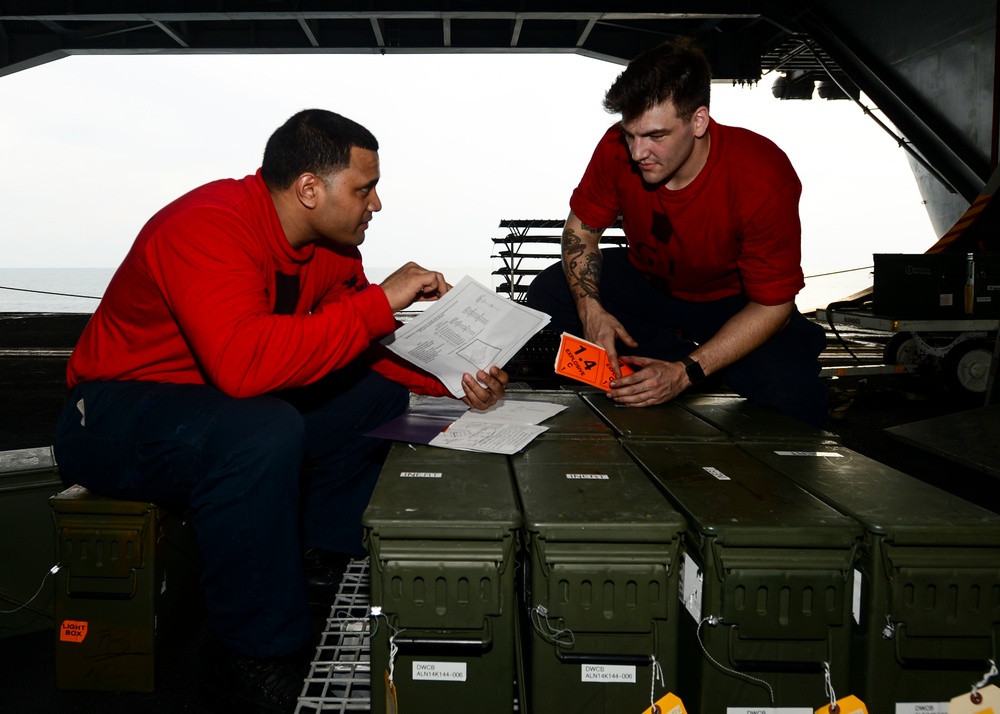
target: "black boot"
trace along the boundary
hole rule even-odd
[[[233,651],[212,640],[203,648],[200,675],[201,696],[216,712],[231,714],[281,714],[294,712],[308,667],[308,658],[299,653],[283,657],[255,658]]]
[[[317,548],[307,548],[303,553],[303,568],[306,580],[307,590],[311,609],[318,610],[325,610],[324,615],[328,613],[333,604],[342,579],[351,560],[351,556],[345,554],[328,551]]]

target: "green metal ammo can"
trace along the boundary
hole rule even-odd
[[[477,712],[511,714],[515,703],[516,635],[515,563],[521,521],[507,460],[504,455],[448,450],[394,442],[363,518],[370,561],[372,611],[381,613],[371,620],[372,703],[380,708],[386,700],[386,677],[391,671],[400,712],[433,714]]]
[[[824,674],[827,665],[835,691],[846,692],[850,664],[851,604],[855,558],[862,527],[733,444],[674,443],[632,439],[624,444],[688,520],[680,588],[686,614],[680,627],[682,699],[690,712],[717,714],[783,706],[808,713],[827,703]]]
[[[706,395],[683,396],[664,404],[638,409],[615,403],[601,393],[582,393],[582,398],[607,421],[620,437],[630,439],[651,438],[660,441],[706,442],[711,441],[764,441],[780,443],[802,441],[813,443],[820,441],[836,442],[838,438],[832,433],[817,429],[769,408],[757,405],[741,397]]]
[[[865,702],[870,712],[898,712],[897,704],[908,703],[908,711],[943,711],[940,705],[966,691],[989,669],[989,660],[997,658],[1000,639],[1000,516],[841,446],[822,444],[796,447],[794,451],[775,445],[747,444],[740,447],[839,510],[859,521],[865,530],[854,584],[858,591],[852,652],[852,692]],[[913,709],[920,703],[927,709]]]
[[[580,396],[606,421],[620,438],[656,438],[662,440],[701,441],[722,442],[728,440],[728,434],[699,416],[681,406],[680,400],[674,400],[663,404],[641,408],[636,408],[614,402],[602,393],[590,392]]]
[[[726,433],[732,441],[765,441],[774,443],[805,442],[813,443],[820,442],[836,443],[840,438],[833,433],[818,429],[768,407],[761,406],[741,397],[708,395],[693,395],[680,398],[677,403],[685,409]]]
[[[64,488],[55,465],[51,446],[0,452],[0,610],[10,611],[0,614],[0,638],[29,633],[52,628],[54,623],[54,579],[48,575],[56,560],[56,547],[49,498]]]
[[[593,392],[575,389],[569,390],[507,390],[507,396],[509,400],[544,402],[555,404],[565,407],[560,413],[543,421],[540,425],[548,430],[536,438],[545,440],[556,439],[581,439],[612,436],[612,431],[608,424],[585,402],[581,395]],[[599,391],[600,398],[607,400]]]
[[[511,459],[524,514],[526,548],[522,590],[528,623],[522,641],[526,684],[525,711],[539,713],[569,711],[584,714],[642,711],[649,706],[655,660],[662,669],[667,689],[677,688],[677,565],[684,520],[611,436],[581,440],[537,440]]]
[[[195,554],[193,526],[151,503],[104,498],[75,485],[50,498],[55,521],[61,569],[57,574],[55,608],[56,634],[56,687],[66,689],[154,692],[157,679],[200,622],[203,611],[203,596],[198,580],[200,566]]]

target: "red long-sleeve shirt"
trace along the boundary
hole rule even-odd
[[[321,242],[293,250],[285,236],[271,197],[259,173],[237,180],[220,180],[195,189],[162,209],[145,225],[116,274],[72,354],[67,369],[68,386],[91,380],[138,380],[183,384],[209,384],[232,396],[245,397],[306,385],[360,358],[369,361],[377,371],[419,393],[441,396],[449,392],[436,378],[399,360],[375,341],[396,329],[392,309],[380,287],[367,283],[359,250]],[[299,295],[292,314],[275,314],[276,273],[298,277]]]

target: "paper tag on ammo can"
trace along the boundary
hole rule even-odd
[[[952,699],[949,705],[948,714],[1000,714],[1000,689],[991,684],[975,691],[976,697],[971,693],[966,693]]]
[[[642,714],[687,714],[686,710],[680,698],[671,693],[667,693],[652,706],[646,709]],[[654,705],[656,708],[654,712]]]
[[[845,697],[837,700],[835,705],[836,709],[829,705],[824,706],[819,709],[815,710],[815,714],[868,714],[868,710],[863,702],[853,695],[849,695]]]

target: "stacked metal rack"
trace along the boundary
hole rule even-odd
[[[351,560],[344,576],[300,696],[295,714],[309,714],[313,712],[346,712],[371,710],[371,696],[369,642],[369,577],[368,558]]]
[[[312,714],[316,712],[341,712],[372,711],[371,688],[369,594],[369,558],[351,560],[344,576],[301,693],[295,714]],[[519,712],[519,703],[514,701],[513,714]]]

